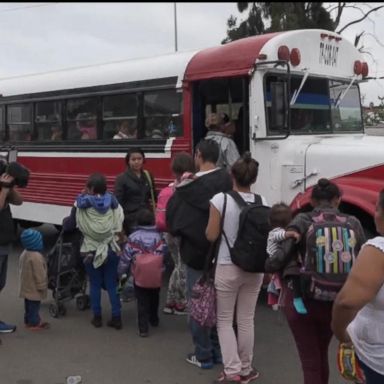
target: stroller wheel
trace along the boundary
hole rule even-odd
[[[83,311],[89,308],[89,296],[87,295],[81,295],[83,296],[78,296],[76,299],[76,306],[78,310]]]
[[[65,316],[66,314],[66,308],[63,304],[59,304],[58,307],[58,311],[60,316]]]
[[[54,318],[58,318],[59,316],[59,312],[58,307],[54,304],[50,304],[49,307],[49,311],[50,315]]]

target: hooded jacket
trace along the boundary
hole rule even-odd
[[[205,232],[209,217],[210,199],[216,194],[220,192],[226,192],[232,189],[232,181],[228,172],[224,169],[220,168],[197,178],[186,184],[178,186],[167,204],[166,215],[167,225],[171,234],[175,236],[180,236],[181,240],[180,247],[180,254],[183,261],[187,266],[200,271],[204,268],[205,258],[209,250],[210,244],[206,237]]]

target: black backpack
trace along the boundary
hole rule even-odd
[[[239,226],[236,239],[233,247],[230,247],[227,237],[223,230],[224,237],[230,252],[231,259],[233,263],[243,270],[247,272],[263,273],[265,269],[264,265],[268,255],[266,250],[268,235],[270,229],[269,220],[270,207],[263,206],[261,196],[256,194],[254,203],[249,203],[245,202],[239,193],[235,191],[230,191],[229,194],[241,208],[239,220]],[[225,199],[227,198],[225,193]]]

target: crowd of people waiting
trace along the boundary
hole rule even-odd
[[[82,234],[80,253],[90,282],[90,299],[93,316],[91,322],[97,328],[103,325],[101,302],[102,288],[108,292],[112,313],[107,325],[118,330],[122,328],[121,305],[117,283],[132,273],[137,304],[138,335],[147,338],[151,327],[159,326],[159,301],[162,267],[166,251],[171,253],[175,266],[169,282],[164,313],[186,314],[196,284],[204,276],[207,266],[214,269],[214,285],[216,293],[216,326],[203,326],[192,315],[187,318],[195,349],[185,357],[187,362],[203,369],[210,369],[216,364],[223,364],[223,371],[214,383],[248,383],[258,378],[260,373],[253,365],[255,310],[263,280],[263,273],[244,270],[234,263],[232,251],[236,243],[243,208],[238,202],[268,206],[266,199],[251,192],[251,188],[257,180],[259,164],[248,152],[228,162],[216,139],[206,138],[196,145],[194,157],[186,153],[177,153],[171,162],[175,180],[157,196],[153,176],[144,168],[145,154],[140,148],[131,148],[126,155],[126,170],[116,178],[114,194],[108,191],[106,177],[98,172],[89,176],[85,188],[78,196],[69,216],[63,222],[64,231],[79,230]],[[286,318],[300,357],[305,384],[326,384],[329,380],[328,348],[333,334],[342,342],[353,346],[368,384],[384,383],[384,190],[380,193],[375,218],[376,228],[380,236],[366,241],[362,226],[356,218],[339,211],[342,192],[337,185],[326,179],[320,179],[312,190],[311,199],[312,211],[298,214],[293,219],[288,205],[276,204],[270,211],[270,230],[265,252],[268,256],[265,263],[265,271],[273,274],[269,291],[274,295]],[[21,241],[24,250],[20,258],[21,295],[25,300],[24,325],[31,330],[48,329],[49,324],[41,320],[39,314],[40,303],[46,296],[47,280],[42,237],[39,231],[29,229],[22,232]],[[327,247],[327,232],[316,238],[314,226],[335,216],[345,227],[346,244],[334,240],[331,246],[337,250],[332,253],[329,248],[323,256],[327,269],[344,245],[340,263],[354,263],[342,288],[331,300],[323,300],[324,288],[315,280],[301,279],[306,268],[309,243],[315,240],[315,248]],[[2,220],[10,215],[9,204],[21,204],[21,197],[15,189],[2,187],[0,193],[0,227],[4,229]],[[5,233],[0,233],[0,289],[5,285],[8,242]],[[16,326],[0,322],[0,333],[13,332]],[[154,267],[148,275],[141,259],[146,255]],[[206,263],[212,244],[216,244],[214,262]],[[217,121],[212,118],[207,124],[215,129]],[[0,182],[9,180],[9,175],[1,175]]]

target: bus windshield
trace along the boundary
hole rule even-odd
[[[349,83],[347,82],[337,81],[309,76],[304,83],[294,103],[290,106],[291,112],[290,126],[292,134],[313,134],[349,132],[362,132],[363,128],[361,112],[359,89],[357,85],[353,85],[347,90]],[[271,126],[271,99],[270,84],[274,82],[283,80],[282,75],[268,74],[266,78],[265,86],[267,121],[267,128],[269,135],[281,134],[282,132]],[[294,93],[298,91],[304,77],[293,75],[291,79],[289,100],[291,100]],[[340,99],[346,90],[344,97]]]

